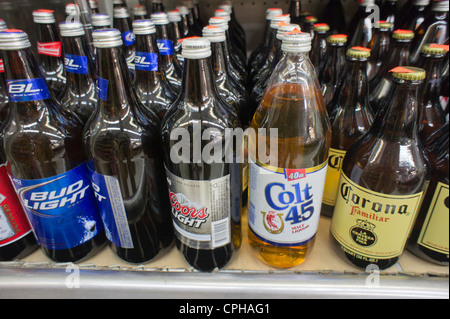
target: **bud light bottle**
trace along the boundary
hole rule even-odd
[[[122,51],[122,41],[121,32],[115,29],[94,30],[93,35],[94,44],[98,51],[97,65],[99,98],[98,109],[85,131],[84,144],[89,160],[89,166],[92,173],[92,182],[100,211],[112,249],[120,258],[130,263],[143,263],[149,261],[168,249],[173,242],[173,230],[171,220],[169,198],[164,170],[160,139],[160,122],[154,113],[144,109],[143,105],[139,102],[130,83],[130,77]]]
[[[64,46],[64,60],[67,77],[66,87],[61,98],[61,105],[65,108],[78,115],[84,126],[96,108],[97,102],[97,94],[95,80],[95,73],[91,55],[84,36],[85,32],[83,26],[79,21],[72,23],[60,23],[60,30]]]
[[[313,246],[318,228],[331,138],[331,128],[320,87],[308,54],[311,49],[311,38],[309,34],[294,31],[283,35],[282,49],[284,55],[273,72],[262,100],[254,116],[249,137],[250,174],[249,181],[249,243],[258,258],[270,265],[281,268],[289,268],[303,263]]]
[[[235,249],[235,242],[240,242],[240,218],[241,172],[240,164],[236,160],[241,141],[233,144],[233,137],[227,136],[227,131],[232,132],[240,126],[237,116],[230,112],[227,104],[223,103],[215,88],[214,79],[210,63],[211,49],[210,41],[204,38],[183,39],[182,46],[185,65],[181,95],[166,115],[163,123],[162,134],[166,167],[177,247],[190,265],[199,270],[209,272],[225,266],[230,260]]]
[[[49,91],[39,67],[32,54],[27,34],[20,30],[0,31],[0,48],[5,66],[8,89],[11,106],[11,113],[5,126],[4,134],[4,147],[10,176],[36,236],[46,255],[55,262],[77,262],[89,257],[102,248],[105,241],[104,228],[96,204],[82,142],[83,125],[78,118],[69,111],[62,108]]]
[[[170,105],[174,102],[177,97],[177,93],[166,77],[165,72],[161,72],[162,68],[162,61],[158,49],[156,39],[156,30],[152,20],[137,20],[133,22],[133,31],[136,36],[136,54],[135,65],[136,71],[135,87],[137,95],[140,101],[145,107],[153,112],[162,120]]]
[[[66,80],[62,52],[62,45],[60,36],[57,30],[56,23],[53,10],[40,9],[40,10],[33,11],[33,19],[37,28],[37,41],[38,63],[50,90],[50,91],[54,93],[56,98],[59,98],[64,90]]]
[[[113,24],[114,28],[118,29],[122,34],[123,43],[125,48],[124,51],[125,56],[128,67],[134,77],[134,71],[135,49],[135,36],[132,31],[132,25],[129,12],[126,6],[124,7],[118,7],[113,10]]]

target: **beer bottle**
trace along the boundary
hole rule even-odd
[[[373,10],[375,9],[375,0],[361,0],[358,10],[351,20],[347,27],[347,31],[346,33],[349,37],[349,47],[357,47],[355,46],[367,47],[369,43],[373,36],[374,27],[372,19]]]
[[[97,208],[82,143],[83,126],[79,119],[69,111],[62,108],[50,92],[31,50],[27,34],[20,30],[0,31],[0,50],[2,50],[11,105],[11,113],[5,126],[4,135],[4,147],[8,168],[8,172],[38,241],[46,255],[55,262],[77,262],[90,257],[102,248],[105,241],[105,234],[102,221]]]
[[[239,55],[244,64],[245,66],[247,61],[246,54],[246,45],[245,41],[246,40],[241,37],[241,31],[236,28],[232,23],[230,12],[227,11],[223,9],[217,9],[215,12],[214,16],[224,18],[227,23],[229,27],[229,31],[230,41],[234,50],[239,51]]]
[[[56,21],[54,17],[53,10],[40,9],[40,10],[33,11],[33,19],[36,24],[37,30],[37,41],[38,63],[50,90],[50,91],[54,93],[56,98],[59,98],[64,89],[66,80],[62,52],[62,46],[60,36],[56,26]]]
[[[424,260],[440,265],[448,266],[449,262],[449,160],[449,123],[440,128],[427,139],[425,151],[430,162],[431,172],[431,177],[429,186],[410,237],[407,244],[407,249]]]
[[[117,8],[127,8],[127,6],[124,2],[124,0],[112,0],[113,8],[113,10]]]
[[[398,23],[398,15],[399,11],[398,4],[399,0],[385,0],[383,4],[380,9],[380,19],[387,22],[391,24],[391,31],[393,31],[397,29]]]
[[[93,31],[94,44],[98,50],[98,57],[97,61],[99,97],[98,110],[84,133],[84,144],[89,160],[89,166],[98,204],[111,247],[118,257],[130,263],[143,263],[149,261],[168,249],[173,241],[173,232],[171,223],[169,198],[165,179],[159,132],[160,122],[155,114],[145,109],[138,101],[131,85],[130,75],[122,51],[122,41],[121,32],[116,29],[105,29]]]
[[[414,37],[414,33],[409,30],[397,30],[393,32],[391,44],[386,58],[381,65],[376,75],[369,82],[369,91],[370,93],[369,98],[370,104],[375,113],[376,113],[382,108],[385,101],[389,102],[387,98],[393,86],[392,77],[390,70],[398,66],[404,66],[409,64],[410,51],[411,42]]]
[[[132,25],[129,12],[126,7],[119,7],[114,9],[113,14],[113,24],[114,28],[118,29],[122,34],[123,41],[124,47],[124,53],[126,58],[127,64],[134,79],[134,72],[135,68],[134,64],[135,56],[135,36],[132,31]]]
[[[282,14],[282,9],[278,8],[270,8],[266,10],[266,20],[262,40],[254,51],[253,51],[248,60],[248,64],[247,69],[249,70],[253,69],[254,64],[256,64],[259,59],[260,61],[261,56],[265,54],[269,48],[270,30],[271,21],[274,16]]]
[[[193,8],[194,18],[196,21],[197,25],[201,28],[203,28],[205,25],[201,17],[201,13],[200,9],[199,2],[198,0],[193,0],[193,4],[194,4]],[[232,10],[232,14],[233,16],[233,12]]]
[[[195,35],[192,31],[189,25],[188,17],[189,13],[189,9],[185,6],[183,5],[179,5],[181,6],[177,6],[176,8],[179,12],[181,16],[181,30],[182,38],[194,37]]]
[[[282,48],[284,55],[272,75],[262,101],[254,116],[249,137],[250,172],[249,183],[249,243],[258,258],[275,267],[287,268],[303,263],[313,246],[318,226],[327,167],[328,152],[331,140],[331,129],[318,81],[308,55],[311,48],[311,36],[306,33],[293,32],[284,34]]]
[[[78,116],[84,126],[95,110],[97,103],[97,91],[95,81],[95,71],[92,58],[84,36],[85,32],[83,26],[79,21],[72,23],[61,23],[59,26],[64,47],[64,57],[67,79],[65,89],[61,97],[61,106],[69,110]]]
[[[97,14],[99,13],[97,0],[89,0],[89,4],[91,11],[91,15]]]
[[[174,10],[167,13],[170,24],[169,33],[169,37],[172,42],[174,46],[174,53],[181,67],[183,68],[184,62],[184,60],[182,56],[181,47],[181,43],[178,41],[183,38],[181,32],[181,16],[178,10]]]
[[[90,17],[92,17],[92,23],[95,31],[96,30],[106,28],[110,28],[111,26],[111,19],[109,15],[105,14],[94,14]]]
[[[301,25],[303,21],[301,21],[302,17],[301,15],[302,11],[302,7],[301,0],[290,0],[289,9],[288,11],[290,15],[292,24],[294,24]]]
[[[320,20],[330,26],[330,32],[333,36],[333,34],[342,34],[346,32],[345,11],[340,0],[329,0],[328,3],[324,9],[322,16]]]
[[[135,5],[133,8],[133,20],[144,20],[149,18],[146,7],[143,5]]]
[[[157,115],[161,122],[168,109],[177,97],[177,93],[166,77],[165,72],[162,72],[162,61],[159,54],[156,39],[156,30],[152,20],[137,20],[133,22],[133,32],[136,36],[136,59],[135,63],[136,69],[135,89],[139,100],[145,107]]]
[[[327,41],[328,33],[329,29],[330,29],[328,25],[321,23],[314,25],[313,29],[314,33],[312,44],[312,48],[310,52],[310,59],[315,67],[316,75],[319,76],[321,68],[322,68],[325,57],[327,53]]]
[[[224,10],[229,14],[230,18],[231,19],[229,24],[230,28],[237,36],[240,40],[239,43],[243,45],[242,49],[245,54],[245,58],[247,55],[247,46],[246,48],[247,39],[245,30],[241,25],[237,19],[232,1],[221,1],[221,2],[218,7],[219,10]]]
[[[328,105],[332,100],[342,76],[346,65],[346,50],[347,36],[343,34],[336,34],[330,36],[327,38],[328,54],[325,55],[323,65],[318,76],[324,98],[325,105]]]
[[[415,65],[419,59],[422,46],[430,43],[443,44],[448,43],[449,35],[448,20],[449,22],[449,0],[441,0],[439,1],[433,1],[430,14],[416,30],[414,40],[411,46],[411,56],[410,60],[413,65]]]
[[[369,104],[368,95],[367,66],[370,55],[370,50],[362,47],[355,47],[348,50],[346,54],[348,67],[343,77],[343,85],[332,111],[331,117],[332,133],[331,145],[328,163],[328,168],[322,205],[322,214],[328,217],[332,217],[337,195],[343,160],[347,151],[356,140],[368,132],[373,122],[374,114]]]
[[[178,59],[175,58],[174,45],[169,36],[169,24],[168,15],[164,12],[160,12],[154,13],[151,16],[156,28],[156,37],[159,50],[160,57],[162,61],[162,69],[161,71],[165,72],[166,76],[168,80],[172,85],[176,93],[179,93],[181,89],[181,84],[183,73],[183,71],[179,63]]]
[[[422,47],[422,58],[420,61],[419,66],[425,70],[427,75],[423,85],[419,91],[419,104],[421,108],[419,119],[419,136],[423,144],[437,129],[438,129],[446,123],[446,119],[444,111],[441,104],[441,86],[442,82],[441,73],[444,66],[444,62],[448,57],[448,51],[439,45],[433,44],[429,44]]]
[[[151,9],[152,7],[151,13],[165,12],[165,8],[162,2],[162,0],[151,0],[152,4]]]
[[[206,26],[203,30],[203,37],[207,38],[211,43],[211,52],[212,50],[211,60],[212,68],[215,81],[218,92],[227,103],[232,106],[242,125],[247,124],[248,122],[248,94],[244,87],[235,82],[233,78],[230,75],[227,68],[227,59],[224,53],[225,39],[226,41],[225,30],[216,26]]]
[[[389,51],[391,35],[390,28],[391,30],[391,24],[384,21],[379,21],[376,30],[372,39],[368,44],[368,48],[371,49],[371,54],[370,58],[368,62],[368,79],[369,81],[373,79],[377,73],[382,64],[387,58],[388,51]]]
[[[355,266],[364,269],[370,265],[376,265],[381,271],[394,265],[402,254],[424,195],[429,179],[429,165],[424,153],[422,144],[418,142],[418,123],[419,107],[417,99],[418,90],[425,77],[425,70],[411,67],[398,67],[392,70],[395,87],[394,97],[382,112],[378,113],[370,130],[353,144],[345,155],[331,227],[333,245],[341,256]]]
[[[188,13],[187,17],[190,29],[195,36],[201,36],[202,32],[202,28],[201,26],[197,24],[197,20],[195,19],[194,8],[195,8],[194,4],[192,0],[183,0],[183,1],[185,5],[188,9]]]
[[[172,211],[177,247],[190,265],[198,270],[209,272],[225,266],[230,260],[235,249],[234,244],[239,236],[240,222],[241,171],[240,164],[235,162],[234,156],[238,156],[239,142],[225,149],[226,137],[226,130],[234,130],[240,127],[238,119],[222,101],[214,87],[214,80],[209,59],[211,55],[210,41],[204,38],[184,39],[182,43],[185,65],[181,95],[167,114],[163,122],[162,135]],[[213,146],[215,154],[210,154]]]
[[[414,31],[423,23],[426,18],[430,14],[429,5],[431,0],[412,0],[410,6],[406,9],[402,7],[402,11],[403,19],[402,17],[397,25],[400,29],[405,29]]]
[[[305,19],[304,24],[302,28],[302,32],[309,33],[311,36],[311,38],[314,38],[314,25],[317,24],[318,20],[316,17],[312,16],[307,16]]]

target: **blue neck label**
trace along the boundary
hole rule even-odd
[[[122,36],[125,46],[130,46],[134,44],[135,42],[135,36],[133,32],[131,31],[127,31],[123,33]]]
[[[40,245],[49,249],[56,250],[69,249],[81,245],[95,237],[104,228],[100,217],[91,183],[90,176],[86,162],[63,174],[49,178],[34,180],[23,180],[11,177],[13,183],[19,198],[25,210]]]
[[[158,71],[158,54],[154,53],[142,52],[136,52],[135,63],[135,70],[152,71]]]
[[[9,80],[7,81],[8,91],[11,101],[16,102],[23,102],[39,100],[44,100],[50,98],[50,94],[48,89],[47,84],[44,78],[39,78],[35,79]]]
[[[161,55],[172,55],[174,54],[174,50],[172,41],[165,39],[157,39],[157,43],[159,51]]]
[[[105,79],[98,77],[97,85],[98,95],[99,98],[104,101],[107,101],[108,87],[109,81]]]
[[[64,59],[66,71],[71,73],[82,74],[87,74],[87,67],[88,61],[86,56],[82,56],[67,54],[65,54],[65,59]]]

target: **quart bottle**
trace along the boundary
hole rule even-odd
[[[80,120],[71,112],[61,107],[50,92],[37,63],[30,49],[31,45],[25,32],[18,30],[0,31],[0,49],[2,50],[11,105],[11,113],[5,126],[4,135],[4,148],[10,177],[27,215],[36,237],[46,256],[56,262],[78,262],[90,257],[104,247],[105,235],[103,224],[97,208],[82,141],[83,126]]]
[[[371,55],[368,64],[368,79],[369,81],[375,77],[378,71],[382,64],[387,58],[390,47],[391,39],[391,24],[383,21],[379,21],[378,26],[371,41],[369,42],[368,47],[371,51]]]
[[[357,139],[368,132],[373,122],[374,115],[369,103],[367,72],[367,65],[370,54],[370,50],[362,47],[355,47],[348,50],[346,54],[347,64],[347,69],[342,79],[344,82],[341,89],[337,92],[338,96],[330,114],[332,129],[332,135],[330,152],[328,160],[328,168],[323,198],[322,215],[332,217],[336,200],[342,167],[342,165],[346,152]]]
[[[98,110],[89,122],[84,132],[84,148],[88,156],[93,185],[98,205],[111,247],[117,256],[130,263],[143,263],[153,259],[166,251],[173,242],[173,230],[170,214],[170,206],[160,141],[160,122],[155,114],[145,108],[138,100],[131,85],[130,74],[122,50],[123,43],[120,30],[115,29],[94,30],[93,35],[94,44],[98,50],[97,64],[99,97]]]
[[[364,269],[370,265],[376,265],[381,271],[394,265],[402,254],[411,231],[430,178],[429,164],[426,158],[422,144],[418,142],[418,125],[419,105],[417,99],[418,90],[425,77],[425,70],[411,67],[398,67],[392,70],[395,85],[394,97],[386,107],[378,113],[370,130],[353,144],[345,155],[331,227],[331,237],[337,252],[346,260],[355,266]]]
[[[124,47],[124,52],[126,59],[128,67],[132,75],[132,79],[134,79],[134,73],[135,47],[135,36],[132,31],[132,23],[130,18],[130,14],[126,6],[122,6],[113,9],[113,27],[119,30],[122,34],[123,43]]]
[[[185,65],[181,95],[167,114],[163,122],[162,135],[165,159],[166,172],[168,180],[176,242],[178,249],[191,266],[201,271],[209,272],[228,264],[235,250],[235,243],[239,242],[241,226],[240,217],[241,179],[241,165],[236,159],[239,153],[239,142],[232,144],[226,149],[226,130],[234,131],[240,127],[239,120],[221,100],[216,90],[210,62],[211,48],[209,40],[202,38],[183,39],[182,46]]]
[[[318,77],[323,66],[324,61],[327,54],[327,44],[328,32],[330,28],[327,24],[319,23],[320,24],[315,24],[313,29],[314,33],[312,44],[312,48],[310,52],[310,59],[315,67],[316,76]]]
[[[331,141],[331,128],[318,81],[308,55],[311,48],[311,36],[306,33],[293,32],[284,34],[282,48],[284,55],[272,74],[267,89],[251,123],[249,139],[249,226],[248,237],[251,248],[258,258],[272,266],[280,268],[289,268],[303,263],[314,245],[318,226],[327,167],[328,153]]]
[[[429,186],[410,237],[407,244],[407,249],[423,259],[439,265],[448,266],[449,262],[449,160],[449,124],[447,123],[428,138],[425,143],[425,151],[430,162],[431,172],[431,177]]]

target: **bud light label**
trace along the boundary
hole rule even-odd
[[[82,74],[87,74],[87,65],[88,61],[86,56],[82,56],[67,54],[65,54],[65,58],[64,60],[66,71],[71,73]]]
[[[107,98],[109,81],[105,79],[98,77],[97,84],[98,96],[101,100],[106,101],[107,101]]]
[[[131,31],[127,31],[123,33],[122,32],[122,36],[125,46],[130,46],[134,44],[135,42],[135,36],[133,32]]]
[[[102,219],[104,223],[106,235],[110,242],[114,243],[118,247],[130,249],[134,248],[133,242],[126,212],[119,183],[116,177],[102,175],[91,171],[92,175],[92,184]]]
[[[318,228],[327,168],[327,163],[308,169],[282,169],[257,164],[251,161],[250,170],[249,193],[250,197],[249,210],[249,226],[252,232],[261,240],[272,245],[281,246],[300,246],[306,244],[315,237]]]
[[[103,228],[90,181],[90,175],[87,166],[85,162],[76,168],[63,174],[48,178],[36,180],[23,180],[11,177],[20,201],[25,210],[40,245],[49,249],[56,250],[69,249],[80,245],[94,238]]]
[[[165,39],[157,39],[157,43],[159,51],[161,55],[172,55],[174,54],[174,50],[172,41]]]
[[[154,53],[142,52],[136,52],[135,63],[135,70],[152,71],[158,71],[158,54]]]
[[[45,79],[41,78],[35,79],[11,80],[7,80],[8,92],[10,97],[13,102],[25,102],[29,101],[42,100],[50,98],[50,94]]]

